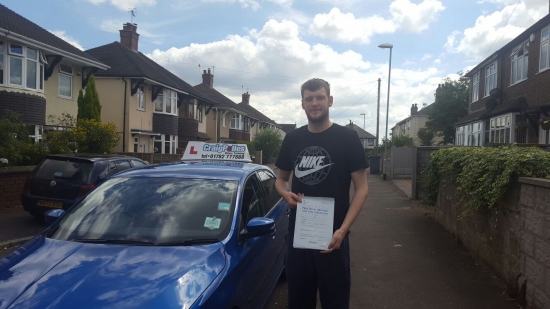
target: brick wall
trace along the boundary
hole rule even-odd
[[[242,131],[238,130],[236,130],[230,129],[229,134],[229,139],[234,140],[242,140]]]
[[[250,132],[242,132],[241,136],[242,138],[241,140],[249,142],[251,141],[250,138]]]
[[[8,208],[15,207],[21,205],[20,200],[20,193],[22,192],[24,185],[26,179],[34,167],[22,167],[4,168],[0,168],[0,208]]]
[[[480,258],[493,269],[495,273],[507,283],[509,295],[516,298],[517,303],[531,309],[550,309],[550,179],[520,178],[518,182],[510,185],[505,196],[500,199],[494,208],[475,215],[460,218],[465,209],[463,205],[457,198],[457,185],[448,181],[440,184],[438,200],[434,210],[434,217],[441,224],[468,248],[472,254]]]

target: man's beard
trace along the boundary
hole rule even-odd
[[[327,112],[323,114],[322,114],[317,117],[314,118],[312,117],[307,113],[306,114],[309,123],[314,125],[321,124],[329,119],[329,113]]]

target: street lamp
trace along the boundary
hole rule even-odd
[[[364,116],[364,125],[363,129],[365,130],[365,113],[363,113],[359,114]]]
[[[385,145],[384,155],[388,154],[387,153],[388,135],[388,125],[389,107],[390,89],[391,69],[391,64],[392,54],[393,44],[387,43],[383,43],[385,44],[381,44],[377,47],[384,49],[390,48],[389,59],[389,64],[388,85],[387,102],[386,123],[386,127],[385,140],[384,147]]]

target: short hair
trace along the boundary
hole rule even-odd
[[[301,87],[301,94],[302,98],[305,91],[306,90],[312,91],[316,91],[320,89],[320,88],[324,88],[326,91],[328,97],[330,97],[330,84],[326,81],[322,79],[316,78],[312,78],[304,83]]]

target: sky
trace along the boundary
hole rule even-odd
[[[472,68],[548,13],[550,0],[369,0],[62,0],[0,0],[2,4],[83,50],[94,48],[120,40],[119,31],[124,23],[132,21],[137,24],[140,51],[190,84],[200,84],[202,70],[210,68],[214,75],[214,88],[237,103],[242,102],[242,92],[249,92],[251,105],[278,123],[296,123],[298,127],[308,123],[301,106],[300,85],[314,76],[330,82],[334,103],[330,111],[331,120],[343,126],[351,121],[375,135],[377,118],[378,79],[381,79],[380,100],[380,137],[384,136],[386,129],[386,111],[389,107],[388,134],[397,122],[409,116],[411,105],[417,103],[419,108],[434,101],[435,88],[447,77],[456,79],[459,73]],[[390,50],[378,48],[381,43],[392,43],[389,105],[387,101]],[[132,19],[130,11],[133,7],[137,13]]]

